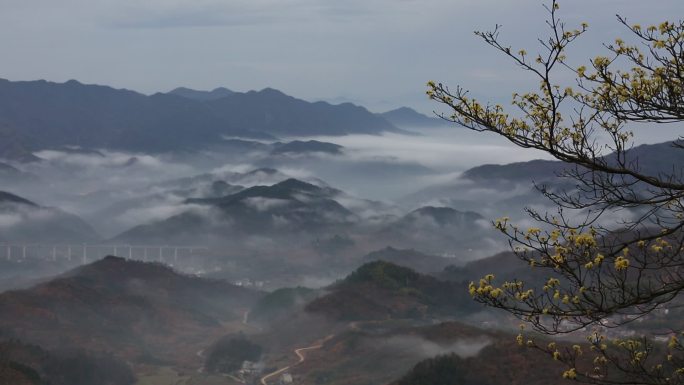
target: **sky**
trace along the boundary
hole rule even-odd
[[[45,79],[62,82],[73,78],[85,83],[104,84],[146,93],[165,92],[179,86],[207,89],[223,86],[238,91],[272,87],[306,100],[351,101],[379,112],[406,105],[427,113],[439,108],[424,97],[425,83],[430,79],[454,86],[460,83],[481,98],[506,102],[514,90],[534,89],[536,83],[475,36],[472,31],[492,29],[496,23],[503,26],[502,39],[514,46],[537,52],[536,38],[546,34],[544,0],[59,0],[0,0],[0,77],[15,80]],[[684,2],[680,0],[566,0],[561,3],[561,16],[570,25],[589,22],[590,31],[570,52],[570,63],[579,65],[602,51],[601,44],[626,33],[614,18],[616,13],[644,25],[684,15]]]

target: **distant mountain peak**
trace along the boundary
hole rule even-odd
[[[412,248],[406,249],[398,249],[388,245],[386,248],[372,252],[363,257],[362,261],[366,262],[377,261],[383,261],[409,268],[423,274],[432,273],[439,271],[452,263],[450,259],[434,255],[425,254]]]
[[[279,90],[274,88],[268,87],[265,88],[257,92],[259,93],[266,94],[270,94],[282,96],[286,96],[286,94]]]
[[[421,114],[415,110],[409,107],[404,106],[386,112],[382,114],[409,114],[414,115],[418,114],[419,115],[425,116],[427,115]]]
[[[0,204],[6,203],[15,204],[21,204],[29,206],[38,207],[38,205],[26,199],[22,198],[18,196],[4,191],[0,191]]]
[[[319,153],[324,153],[333,155],[337,155],[341,154],[344,147],[336,144],[314,140],[304,141],[296,140],[286,143],[278,142],[274,144],[274,148],[271,153],[276,155],[281,154],[296,154]]]
[[[128,260],[124,258],[110,255],[86,265],[79,267],[65,274],[66,277],[78,276],[81,277],[101,277],[109,281],[128,280],[138,278],[143,278],[148,281],[152,279],[166,279],[181,278],[182,276],[166,265],[132,260]]]
[[[210,91],[198,90],[193,89],[185,87],[178,87],[169,92],[168,94],[179,96],[190,99],[194,100],[203,101],[208,101],[215,100],[230,96],[236,93],[235,92],[224,87],[217,87]]]
[[[259,174],[274,175],[279,173],[280,172],[276,169],[266,167],[262,167],[262,168],[255,169],[246,173],[245,176],[249,176]]]
[[[432,116],[424,115],[409,107],[401,107],[378,115],[382,117],[399,128],[427,128],[447,125],[449,123],[442,119]]]
[[[343,282],[348,284],[351,283],[370,282],[385,286],[400,287],[407,286],[409,281],[414,281],[421,275],[410,268],[382,260],[376,260],[364,264],[345,278]]]
[[[328,293],[310,302],[305,309],[310,312],[321,314],[333,319],[353,321],[361,320],[414,319],[429,319],[438,314],[453,315],[464,310],[464,304],[456,302],[453,293],[457,288],[457,284],[440,281],[433,277],[416,272],[412,269],[384,261],[373,261],[363,265],[342,280],[328,287]]]
[[[309,183],[293,178],[290,178],[281,182],[280,182],[273,186],[274,187],[284,188],[289,190],[312,191],[317,191],[321,189],[320,187],[313,184]]]
[[[461,178],[475,180],[499,180],[503,179],[510,180],[520,180],[545,179],[554,178],[568,166],[560,161],[537,159],[532,161],[510,163],[502,165],[492,164],[488,164],[477,166],[465,171]]]

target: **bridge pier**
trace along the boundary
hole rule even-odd
[[[160,263],[177,264],[181,258],[194,257],[196,252],[202,254],[204,250],[209,250],[205,247],[197,246],[159,245],[149,245],[139,246],[115,244],[100,245],[96,244],[66,244],[14,243],[0,243],[0,257],[8,261],[34,260],[51,261],[55,262],[61,259],[72,260],[85,264],[108,255],[120,256],[132,260],[141,260],[147,262],[156,261]]]

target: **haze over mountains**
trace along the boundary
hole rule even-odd
[[[561,176],[564,163],[542,159],[490,165],[471,158],[473,146],[492,161],[507,147],[471,144],[463,132],[406,107],[380,114],[349,104],[308,103],[272,89],[242,93],[220,88],[205,92],[184,88],[149,96],[130,91],[78,83],[0,82],[0,264],[0,380],[18,384],[118,385],[217,384],[287,383],[288,374],[302,384],[414,383],[431,379],[437,369],[469,385],[520,383],[531,366],[510,364],[539,358],[515,349],[516,322],[486,310],[472,302],[466,288],[469,282],[489,273],[542,285],[546,277],[534,275],[509,251],[506,240],[492,228],[492,220],[505,215],[523,226],[527,224],[523,208],[531,206],[542,211],[551,208],[532,183],[572,192],[575,186]],[[634,147],[627,155],[642,169],[654,174],[684,165],[684,155],[669,143]],[[557,377],[553,362],[538,383]],[[439,158],[437,151],[454,151],[453,157]]]
[[[410,128],[417,128],[438,127],[448,125],[448,122],[440,118],[433,116],[426,116],[408,107],[400,107],[400,108],[385,112],[386,113],[378,114],[393,124],[399,127]]]
[[[151,368],[158,364],[174,369],[161,372],[168,379],[181,380],[191,377],[198,381],[212,381],[221,376],[243,376],[247,382],[260,379],[238,370],[240,366],[216,364],[241,357],[241,350],[229,349],[232,340],[241,340],[241,346],[259,347],[257,359],[275,360],[304,341],[311,341],[330,333],[318,349],[306,355],[306,363],[290,369],[304,384],[315,384],[323,370],[329,383],[340,384],[358,381],[393,381],[403,376],[425,376],[418,365],[413,372],[407,369],[439,354],[447,354],[455,371],[471,379],[467,384],[497,384],[501,379],[516,380],[522,367],[508,364],[510,359],[521,359],[511,335],[492,329],[483,329],[460,322],[481,313],[479,307],[470,301],[461,281],[443,280],[383,261],[364,264],[342,280],[321,290],[299,288],[278,290],[269,294],[216,281],[179,274],[159,264],[128,261],[122,258],[108,257],[100,261],[74,270],[30,289],[0,294],[0,330],[14,338],[12,346],[3,346],[11,367],[20,363],[38,378],[45,380],[52,372],[36,360],[27,360],[25,351],[38,344],[48,351],[72,349],[87,358],[78,366],[64,368],[72,376],[81,375],[97,366],[110,368],[101,374],[115,378],[111,384],[130,384],[132,372],[152,382]],[[19,378],[33,378],[24,370],[12,374]],[[84,352],[107,351],[102,358]],[[215,348],[218,343],[228,344],[222,351]],[[498,362],[500,371],[487,369]],[[490,355],[499,348],[507,354]],[[547,364],[554,372],[560,370],[551,363]],[[483,273],[482,269],[475,268],[471,273]],[[362,361],[374,364],[369,366],[359,365]],[[478,374],[475,367],[485,371]],[[474,357],[489,359],[469,360]]]
[[[350,104],[333,105],[323,102],[311,103],[291,97],[273,89],[240,93],[219,89],[209,92],[177,89],[165,94],[159,93],[149,96],[126,90],[119,90],[104,86],[82,84],[74,80],[62,84],[43,81],[14,82],[2,79],[0,83],[0,136],[2,144],[0,157],[16,160],[31,160],[30,152],[67,145],[74,145],[86,148],[105,148],[132,151],[172,151],[195,150],[207,147],[224,137],[270,138],[274,136],[317,135],[340,135],[354,133],[379,133],[400,131],[393,124],[361,107]]]
[[[64,212],[58,209],[40,206],[30,201],[10,193],[0,191],[0,242],[9,242],[13,241],[24,242],[33,242],[37,241],[50,242],[74,242],[97,241],[100,237],[93,228],[78,217]]]

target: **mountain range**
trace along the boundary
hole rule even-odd
[[[149,96],[131,91],[96,85],[86,85],[74,80],[63,83],[40,81],[11,81],[0,79],[0,157],[19,161],[34,160],[33,151],[70,145],[85,148],[101,148],[148,152],[196,150],[214,145],[225,137],[238,137],[272,139],[276,136],[342,135],[355,133],[376,134],[388,131],[399,132],[398,128],[383,118],[361,107],[350,104],[333,105],[323,102],[312,103],[292,97],[270,88],[242,93],[219,89],[209,92],[178,89],[165,94],[159,93]]]
[[[75,347],[94,351],[113,352],[120,358],[127,360],[172,360],[180,358],[178,349],[172,348],[177,339],[205,343],[222,331],[222,323],[241,319],[243,310],[251,307],[263,294],[226,283],[182,275],[160,264],[129,261],[114,257],[108,257],[94,263],[77,268],[49,281],[25,290],[0,293],[0,328],[23,340],[49,349]],[[195,352],[184,352],[191,355]]]
[[[187,200],[188,209],[182,213],[160,221],[136,227],[116,237],[116,241],[143,243],[152,240],[163,241],[211,236],[228,237],[240,234],[269,234],[273,236],[283,232],[290,233],[306,232],[319,233],[336,226],[348,224],[353,220],[354,214],[332,199],[339,191],[326,187],[322,187],[295,179],[288,179],[275,184],[254,186],[229,195],[213,198],[195,198]]]
[[[321,290],[301,288],[283,289],[267,294],[217,281],[180,274],[160,264],[106,257],[102,260],[80,267],[32,288],[0,293],[0,379],[19,384],[45,385],[37,379],[48,378],[56,385],[99,383],[115,385],[132,384],[134,376],[146,376],[154,367],[163,368],[172,380],[194,376],[208,380],[202,371],[216,358],[223,362],[231,359],[235,349],[225,349],[226,357],[214,357],[217,347],[239,340],[243,347],[263,347],[266,363],[289,362],[293,349],[304,346],[316,346],[291,371],[304,384],[390,383],[449,384],[456,378],[470,385],[491,385],[503,383],[549,383],[563,371],[551,359],[543,362],[549,372],[532,382],[528,381],[539,355],[533,351],[524,351],[516,345],[514,334],[468,325],[450,319],[479,313],[482,309],[470,299],[464,282],[442,280],[384,261],[367,262],[343,279]],[[480,275],[490,264],[472,265],[470,273]],[[319,345],[303,345],[306,339],[324,338]],[[55,381],[58,375],[71,381]],[[277,370],[266,366],[265,373]],[[205,361],[204,366],[197,369],[200,360]]]
[[[566,171],[575,171],[575,166],[556,160],[538,159],[529,161],[501,164],[486,164],[468,169],[450,181],[426,187],[401,199],[400,203],[407,205],[422,206],[435,203],[461,210],[476,210],[479,214],[491,219],[506,216],[517,219],[524,215],[524,207],[553,207],[552,203],[535,188],[535,184],[546,187],[550,191],[562,191],[571,192],[577,188],[578,182],[570,177],[563,177]],[[628,167],[650,176],[671,176],[676,180],[684,180],[684,151],[674,141],[655,144],[647,144],[636,146],[627,150],[624,155]],[[609,164],[616,162],[616,154],[610,153],[604,157]],[[636,184],[632,187],[637,190],[644,189],[643,185]]]
[[[289,244],[294,242],[292,236],[303,237],[304,242],[315,242],[317,250],[323,252],[327,249],[341,249],[340,239],[353,246],[358,239],[362,244],[382,246],[392,245],[398,247],[418,247],[429,252],[459,251],[466,254],[468,249],[481,244],[484,220],[479,214],[472,212],[462,212],[446,207],[423,207],[397,217],[395,208],[381,203],[357,198],[329,186],[322,181],[306,181],[290,178],[273,184],[260,184],[246,188],[228,184],[222,186],[238,191],[226,195],[186,199],[178,214],[138,226],[124,232],[114,238],[116,242],[139,244],[161,242],[178,242],[182,240],[195,245],[199,240],[218,239],[226,240],[244,236],[268,236],[271,240],[287,235]],[[336,239],[334,247],[327,244]]]

